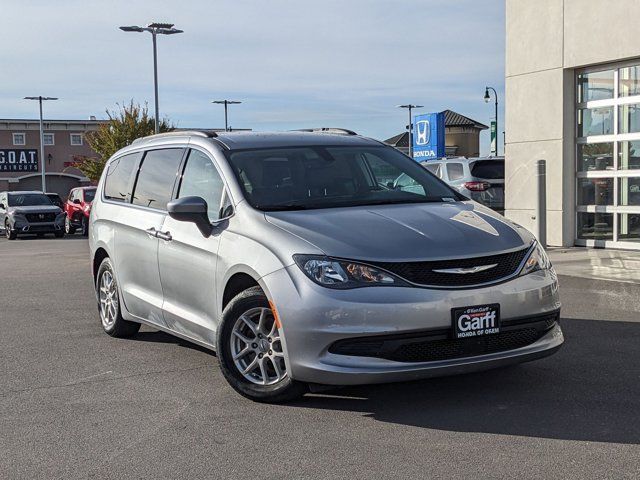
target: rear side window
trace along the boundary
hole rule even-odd
[[[475,162],[471,166],[471,172],[472,176],[485,179],[504,179],[505,172],[504,161],[500,160],[480,160]]]
[[[222,179],[219,174],[212,161],[207,155],[197,150],[191,150],[185,167],[179,191],[178,197],[195,196],[201,197],[207,202],[208,210],[208,214],[210,221],[217,221],[220,217],[220,209],[222,194],[224,187]]]
[[[447,172],[449,180],[454,181],[463,178],[464,174],[463,165],[460,163],[450,163],[446,164]]]
[[[424,167],[430,172],[436,176],[441,179],[442,175],[441,164],[437,163],[427,163]]]
[[[160,149],[148,151],[145,155],[140,168],[133,195],[132,204],[164,210],[171,199],[174,184],[177,176],[183,153],[183,149]]]
[[[142,154],[140,153],[132,153],[134,154],[125,155],[111,162],[108,168],[105,180],[104,193],[105,198],[113,201],[128,202],[130,195],[131,176],[138,161]],[[77,198],[74,191],[74,195],[71,199]]]

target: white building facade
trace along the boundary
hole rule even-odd
[[[640,43],[635,32],[640,22],[640,2],[636,0],[506,0],[506,160],[505,215],[533,231],[535,223],[534,169],[536,160],[545,159],[547,166],[547,241],[550,246],[585,246],[640,249]]]

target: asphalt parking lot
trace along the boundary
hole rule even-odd
[[[351,388],[311,395],[290,405],[261,405],[240,397],[223,381],[214,355],[198,347],[145,327],[134,339],[119,340],[102,333],[95,307],[86,240],[78,237],[0,241],[0,478],[294,478],[640,478],[640,285],[561,277],[561,292],[564,305],[562,322],[567,342],[557,355],[539,361],[484,373],[399,384]]]

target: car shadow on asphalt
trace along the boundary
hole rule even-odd
[[[289,405],[298,407],[361,412],[379,421],[439,430],[498,434],[570,440],[640,444],[640,323],[567,319],[561,322],[567,342],[555,355],[533,362],[486,372],[403,383],[349,387],[320,394],[309,394],[302,400]]]
[[[128,340],[147,342],[150,343],[158,343],[173,344],[205,353],[209,355],[215,356],[215,352],[175,336],[159,331],[140,331]]]

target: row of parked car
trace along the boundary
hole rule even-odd
[[[41,237],[47,234],[54,234],[55,237],[60,238],[67,234],[73,234],[78,231],[87,237],[91,206],[95,196],[96,187],[79,187],[71,190],[65,203],[57,193],[44,193],[36,191],[24,191],[0,192],[0,227],[4,229],[5,236],[10,240],[14,240],[20,235],[36,235]]]

